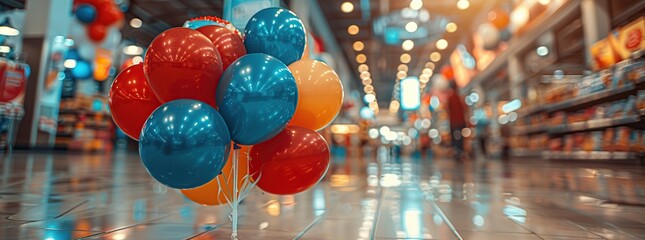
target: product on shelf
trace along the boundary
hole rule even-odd
[[[102,96],[78,96],[74,98],[62,99],[60,106],[56,144],[58,147],[76,150],[95,151],[108,151],[112,149],[112,140],[114,133],[114,126],[106,107],[106,98]]]

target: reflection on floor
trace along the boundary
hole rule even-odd
[[[375,153],[358,154],[357,150],[336,156],[326,178],[315,188],[296,196],[275,196],[256,191],[243,202],[240,224],[241,239],[546,239],[644,239],[645,233],[645,169],[637,165],[603,164],[584,162],[549,162],[541,159],[502,161],[479,158],[461,163],[448,159],[422,159],[415,157],[389,158],[385,148]],[[0,239],[45,239],[50,240],[83,238],[94,239],[228,239],[230,235],[229,209],[225,206],[205,207],[191,203],[175,190],[167,188],[155,182],[145,171],[135,153],[117,153],[110,155],[17,152],[12,160],[4,159],[0,165]]]

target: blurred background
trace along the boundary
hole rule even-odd
[[[216,16],[228,20],[240,31],[252,15],[265,7],[280,6],[296,12],[307,28],[307,50],[309,57],[326,63],[336,71],[343,83],[344,99],[341,112],[329,126],[319,131],[326,139],[332,152],[332,165],[321,183],[310,193],[299,195],[302,211],[333,209],[330,201],[346,198],[347,204],[333,210],[363,219],[361,213],[376,214],[376,220],[343,226],[318,214],[283,218],[296,199],[257,194],[248,201],[273,221],[248,222],[249,226],[281,226],[266,237],[314,239],[310,231],[320,231],[320,239],[387,238],[524,239],[546,239],[550,236],[615,239],[642,239],[644,222],[637,214],[643,213],[645,141],[645,0],[288,0],[101,0],[92,10],[101,13],[99,19],[89,16],[78,6],[91,0],[0,0],[0,145],[4,154],[0,195],[0,239],[65,239],[91,236],[115,239],[163,238],[150,227],[118,235],[117,227],[153,221],[150,215],[127,220],[84,222],[89,226],[65,225],[47,226],[27,223],[60,218],[68,207],[35,213],[22,205],[43,207],[67,199],[100,199],[102,192],[132,191],[123,182],[106,184],[103,180],[121,177],[147,191],[143,196],[127,195],[121,201],[141,208],[124,210],[129,216],[135,212],[181,214],[173,211],[185,205],[192,224],[176,231],[170,239],[204,236],[215,238],[222,232],[212,231],[227,217],[216,209],[199,214],[198,207],[149,179],[139,162],[137,142],[124,134],[113,122],[107,102],[108,91],[117,74],[126,67],[141,63],[151,41],[163,31],[202,16]],[[422,209],[432,213],[410,223],[413,213],[383,217],[380,205],[424,202]],[[102,216],[119,203],[116,199],[90,204],[88,209],[103,209]],[[426,195],[406,195],[402,192],[382,192],[383,187],[397,189],[411,186]],[[527,212],[547,212],[531,221],[526,220]],[[149,202],[156,197],[172,195],[167,202]],[[67,232],[57,237],[42,229]],[[318,227],[319,216],[324,217],[325,228]],[[249,236],[266,236],[259,233],[249,230]],[[312,227],[296,225],[301,219]],[[356,190],[364,195],[343,195]],[[384,218],[401,224],[389,225]],[[554,208],[564,209],[561,217]],[[590,223],[591,218],[607,219]],[[60,190],[53,197],[50,189]],[[42,178],[45,184],[31,180]]]

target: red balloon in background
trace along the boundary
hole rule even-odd
[[[243,42],[241,38],[236,34],[230,30],[224,27],[215,25],[209,25],[195,29],[210,39],[215,46],[219,53],[221,57],[223,64],[223,69],[225,69],[234,61],[247,53]]]
[[[115,79],[110,89],[109,96],[109,105],[112,117],[117,125],[123,130],[125,134],[138,141],[142,127],[149,116],[161,103],[157,98],[148,84],[144,74],[142,64],[137,64],[129,67],[122,71]]]
[[[448,65],[449,66],[445,66],[441,69],[441,73],[443,77],[447,80],[455,79],[454,78],[454,73],[452,67]]]
[[[328,145],[322,136],[315,131],[301,127],[295,126],[288,126],[283,131],[271,139],[253,146],[250,153],[250,173],[254,179],[259,179],[256,186],[265,191],[274,194],[286,195],[300,193],[314,186],[324,175],[330,165],[330,154]]]
[[[221,59],[217,50],[212,42],[200,32],[188,28],[178,27],[164,31],[151,42],[145,56],[143,68],[149,84],[160,101],[166,102],[178,99],[192,99],[201,101],[215,107],[215,94],[218,83],[223,71]]]
[[[89,25],[87,31],[88,31],[88,35],[91,40],[95,42],[100,42],[104,40],[107,34],[107,28],[106,26],[101,24],[94,23]]]
[[[501,30],[505,28],[509,24],[510,20],[510,18],[507,12],[501,9],[497,9],[490,11],[488,14],[488,18],[491,24],[493,24],[497,29]]]

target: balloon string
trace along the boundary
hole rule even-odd
[[[238,144],[234,144],[234,148],[233,163],[232,167],[233,169],[233,191],[232,224],[232,232],[231,239],[237,240],[238,230],[238,208],[239,204],[238,197],[238,182],[237,182],[239,171],[238,164],[238,160],[240,147]]]

